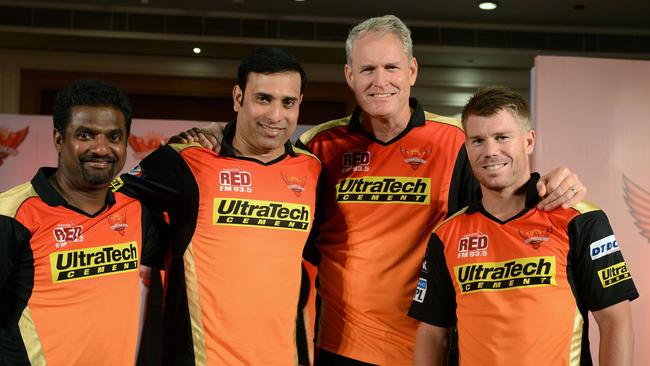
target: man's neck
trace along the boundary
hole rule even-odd
[[[360,115],[360,122],[363,129],[374,136],[378,140],[384,142],[389,142],[401,134],[407,127],[413,112],[409,107],[397,116],[391,117],[375,117],[363,112]]]
[[[491,190],[481,186],[482,196],[482,203],[485,210],[493,216],[502,221],[506,221],[521,212],[526,206],[526,186],[525,184],[517,189],[504,190],[500,191]]]
[[[75,187],[58,169],[56,173],[49,177],[49,181],[52,186],[63,198],[68,204],[83,211],[88,214],[93,215],[106,206],[106,196],[108,192],[108,184],[94,189],[81,189]]]
[[[235,155],[239,157],[243,157],[255,159],[263,162],[267,163],[278,158],[284,154],[285,150],[284,144],[279,149],[271,150],[257,149],[251,146],[241,139],[235,136],[232,142],[232,146],[235,151]]]

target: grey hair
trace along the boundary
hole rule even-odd
[[[413,58],[411,32],[409,29],[399,18],[394,15],[383,15],[385,16],[369,18],[353,27],[350,31],[346,40],[345,45],[347,64],[351,66],[352,60],[352,53],[353,43],[359,38],[367,33],[371,32],[390,33],[396,36],[400,41],[406,54],[407,54],[409,61]]]

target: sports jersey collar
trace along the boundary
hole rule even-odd
[[[407,126],[400,134],[390,141],[386,143],[377,140],[375,136],[364,130],[361,124],[360,118],[361,114],[361,108],[357,105],[350,118],[348,129],[349,132],[355,132],[361,134],[374,141],[383,144],[389,144],[399,139],[405,135],[414,127],[424,126],[425,118],[424,111],[419,102],[415,98],[411,97],[409,100],[409,107],[414,110],[408,122]]]
[[[221,149],[219,155],[227,157],[231,157],[249,160],[258,161],[257,159],[247,158],[243,157],[239,157],[236,155],[234,147],[232,146],[232,142],[234,138],[236,129],[236,117],[228,123],[224,129],[223,136],[224,136],[221,143]],[[284,145],[285,149],[285,153],[277,158],[265,164],[266,165],[271,164],[278,161],[283,159],[287,155],[294,157],[298,155],[293,149],[291,142],[287,141]]]
[[[84,212],[68,204],[62,196],[53,188],[48,179],[51,176],[57,171],[57,168],[49,167],[41,167],[31,181],[31,183],[41,200],[50,206],[64,206],[82,213]],[[116,202],[114,194],[111,190],[107,190],[106,205],[111,206]],[[104,211],[101,210],[97,212]]]
[[[495,221],[503,223],[510,221],[517,218],[521,216],[527,212],[531,209],[535,207],[540,200],[536,185],[540,178],[539,173],[533,172],[525,185],[526,195],[525,208],[520,212],[518,214],[507,220],[505,222],[496,218],[486,211],[482,204],[481,198],[475,201],[469,205],[466,211],[467,214],[471,214],[476,212],[480,212]]]

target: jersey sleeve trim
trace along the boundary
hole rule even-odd
[[[425,111],[424,113],[425,115],[425,119],[428,121],[441,123],[453,126],[463,131],[463,129],[461,121],[455,118],[442,116],[429,112]]]
[[[28,182],[17,186],[1,194],[0,195],[0,200],[3,204],[0,204],[0,215],[4,215],[10,217],[15,217],[18,210],[24,201],[25,202],[28,198],[39,196],[30,182]]]
[[[199,143],[194,142],[192,143],[184,144],[176,143],[172,143],[168,145],[179,153],[188,148],[192,147],[196,147],[203,148]]]
[[[571,207],[581,214],[583,214],[594,211],[601,210],[597,205],[589,201],[580,201],[575,205]]]
[[[460,215],[465,213],[469,206],[463,208],[457,212],[453,214],[449,217],[435,226],[432,233],[434,233],[442,226],[456,217]]]
[[[306,146],[314,137],[320,133],[336,127],[345,126],[349,124],[351,115],[340,119],[330,121],[316,126],[305,132],[300,136],[299,140]]]
[[[319,162],[319,164],[321,163],[317,156],[306,150],[305,149],[294,146],[293,148],[296,153],[305,155],[314,159]]]

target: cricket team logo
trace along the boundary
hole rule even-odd
[[[306,176],[301,177],[293,176],[288,176],[283,173],[280,173],[282,179],[287,186],[289,190],[293,191],[298,198],[304,190],[307,178]]]
[[[343,155],[343,162],[342,160],[343,168],[343,173],[351,172],[365,172],[369,171],[370,165],[370,161],[371,155],[369,151],[362,151],[354,150],[352,151],[346,151]]]
[[[635,220],[635,224],[639,230],[641,235],[650,242],[650,192],[646,191],[640,186],[636,184],[624,175],[623,180],[624,184],[623,188],[624,192],[624,198],[630,210],[630,214]]]
[[[526,230],[521,229],[518,231],[520,235],[524,240],[524,243],[530,245],[537,250],[541,245],[543,243],[549,240],[549,238],[553,230],[550,226],[545,228],[534,228]]]
[[[231,169],[224,169],[219,172],[219,183],[221,192],[239,192],[252,193],[252,175],[247,171],[237,168]]]
[[[55,246],[57,248],[61,248],[66,246],[67,244],[75,242],[81,242],[84,240],[83,233],[83,226],[79,225],[63,224],[58,224],[53,230],[53,235],[56,243]]]
[[[134,157],[139,160],[141,160],[154,150],[160,146],[162,141],[167,141],[166,137],[156,132],[150,132],[143,136],[139,136],[132,134],[128,137],[128,142],[134,152]]]
[[[423,150],[421,150],[414,148],[405,148],[400,145],[400,152],[404,158],[404,162],[410,165],[413,170],[417,170],[419,167],[427,162],[427,159],[431,153],[431,148]]]
[[[124,237],[125,233],[125,229],[129,226],[126,223],[126,212],[122,212],[120,213],[116,213],[108,216],[107,219],[111,229],[117,232]]]
[[[2,165],[5,158],[9,156],[14,156],[18,154],[17,147],[23,142],[27,135],[30,127],[25,127],[25,128],[15,132],[11,132],[4,128],[0,127],[0,165]]]

